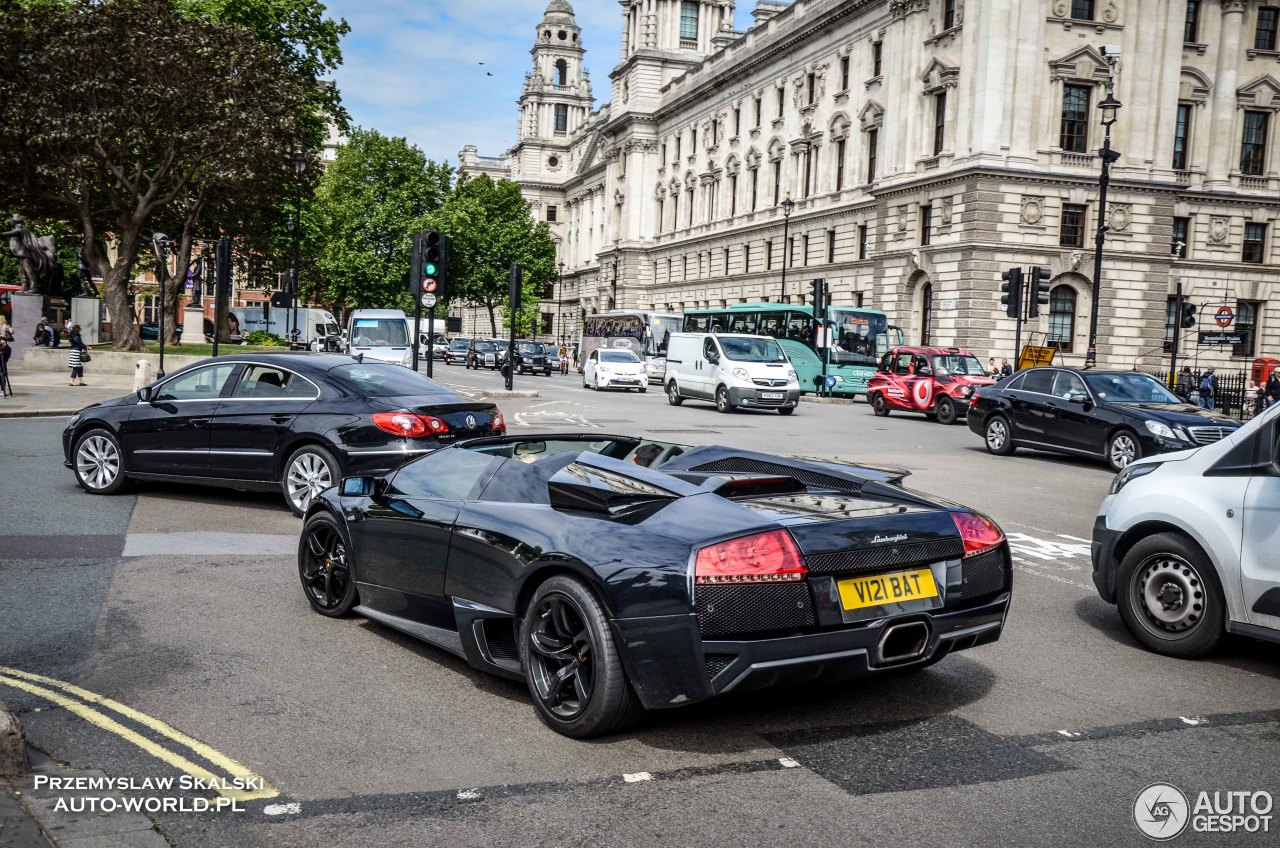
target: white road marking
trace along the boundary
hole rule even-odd
[[[1083,736],[1082,732],[1067,730],[1057,730],[1059,734],[1069,738],[1077,738]]]
[[[1057,536],[1056,540],[1042,539],[1022,533],[1006,533],[1016,568],[1021,571],[1091,592],[1095,589],[1090,583],[1075,578],[1074,573],[1084,571],[1086,565],[1091,566],[1091,542],[1063,534],[1050,534]],[[1071,576],[1054,572],[1065,572]]]
[[[646,771],[629,774],[624,774],[623,778],[626,783],[635,783],[648,781],[652,780],[652,774]]]
[[[296,815],[302,813],[302,807],[300,803],[287,803],[285,804],[271,804],[266,806],[263,811],[266,815],[272,816],[285,815]]]
[[[1179,716],[1180,720],[1184,723],[1191,726],[1196,726],[1202,724],[1207,723],[1206,719],[1199,717],[1183,717]]]
[[[461,802],[472,802],[482,800],[482,793],[477,789],[469,789],[467,790],[461,790],[457,792],[456,799]]]
[[[560,400],[555,401],[551,401],[534,404],[531,405],[531,408],[537,408],[551,405],[564,403],[568,403],[568,401]]]
[[[782,768],[794,768],[799,767],[800,764],[794,759],[787,757],[783,757],[778,760]]]
[[[594,424],[582,415],[558,410],[542,410],[531,412],[519,412],[514,415],[514,425],[524,427],[535,427],[558,426],[573,428],[599,428],[600,425]]]

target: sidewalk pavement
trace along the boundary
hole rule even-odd
[[[85,379],[88,385],[81,387],[68,386],[68,374],[60,372],[27,371],[9,368],[9,377],[13,395],[0,399],[0,418],[31,417],[55,417],[68,416],[88,405],[129,393],[132,388],[132,375],[95,375],[87,372]]]

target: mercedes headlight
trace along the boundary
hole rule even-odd
[[[1158,437],[1172,440],[1178,438],[1172,429],[1165,424],[1154,421],[1145,421],[1145,427],[1149,432]]]
[[[1160,467],[1162,463],[1145,463],[1143,464],[1131,464],[1117,474],[1112,483],[1109,494],[1113,495],[1117,494],[1131,481],[1150,474]]]
[[[732,373],[736,377],[741,380],[746,381],[750,379],[750,375],[745,369],[741,368],[735,368]]]

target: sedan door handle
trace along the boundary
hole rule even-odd
[[[190,419],[191,426],[198,428],[205,426],[211,421],[211,417],[205,417],[201,418],[196,418]]]

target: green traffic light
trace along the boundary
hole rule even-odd
[[[424,274],[431,276],[435,276],[437,272],[437,267],[435,263],[431,262],[427,262],[424,267]]]

